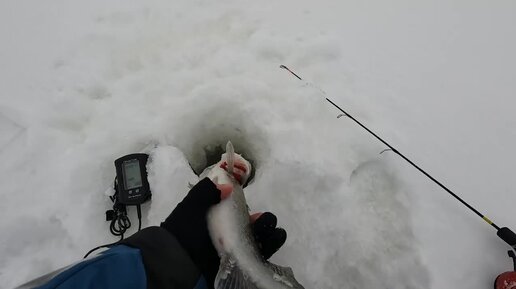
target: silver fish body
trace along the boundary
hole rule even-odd
[[[261,256],[251,230],[250,219],[247,203],[243,190],[239,185],[235,184],[232,194],[211,209],[208,215],[208,225],[211,238],[221,258],[221,264],[215,282],[215,289],[245,289],[249,288],[266,289],[305,289],[302,285],[298,283],[294,276],[291,268],[279,266],[264,260]]]

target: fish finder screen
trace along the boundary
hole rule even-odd
[[[141,187],[142,185],[142,181],[139,161],[135,159],[127,161],[126,160],[123,164],[124,177],[125,181],[125,186],[126,190],[135,189],[133,188]]]

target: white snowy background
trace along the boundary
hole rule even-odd
[[[385,147],[345,117],[337,119],[338,111],[325,102],[319,89],[491,218],[500,225],[516,228],[515,195],[516,101],[516,1],[350,1],[328,0],[238,1],[234,0],[68,1],[1,0],[0,7],[0,288],[10,288],[81,258],[92,247],[117,240],[110,235],[103,214],[111,205],[104,193],[111,186],[114,175],[113,159],[154,144],[148,169],[154,199],[143,207],[144,226],[159,224],[186,193],[188,183],[197,181],[187,162],[200,166],[203,162],[203,148],[233,140],[236,149],[253,158],[257,165],[256,178],[246,191],[252,211],[273,211],[289,234],[286,245],[272,259],[277,263],[290,266],[306,288],[491,288],[496,275],[512,268],[506,254],[507,246],[497,238],[494,230],[391,152],[379,154]],[[291,67],[310,83],[301,82],[279,68],[280,63]]]

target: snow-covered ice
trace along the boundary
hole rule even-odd
[[[114,180],[113,160],[155,143],[148,169],[154,199],[143,207],[144,226],[157,225],[181,199],[197,177],[188,166],[203,167],[203,149],[232,140],[236,149],[254,160],[257,169],[254,181],[245,191],[252,211],[273,211],[289,235],[286,245],[273,258],[273,262],[292,267],[297,279],[307,288],[490,288],[496,275],[511,268],[506,245],[496,237],[495,231],[391,152],[380,153],[385,147],[325,102],[319,89],[399,149],[501,225],[516,228],[514,182],[516,136],[514,111],[516,86],[516,4],[512,1],[292,1],[261,2],[257,1],[152,0],[139,2],[118,0],[81,2],[58,0],[50,2],[22,0],[0,2],[0,197],[0,288],[9,288],[81,258],[92,247],[117,240],[110,234],[103,213],[111,206],[104,193]],[[278,66],[287,64],[310,83],[297,80]]]

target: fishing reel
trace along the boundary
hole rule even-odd
[[[511,259],[512,257],[513,265],[513,271],[511,271],[505,272],[497,276],[495,280],[494,287],[496,289],[507,289],[516,288],[516,254],[513,249],[508,251],[508,255]]]

